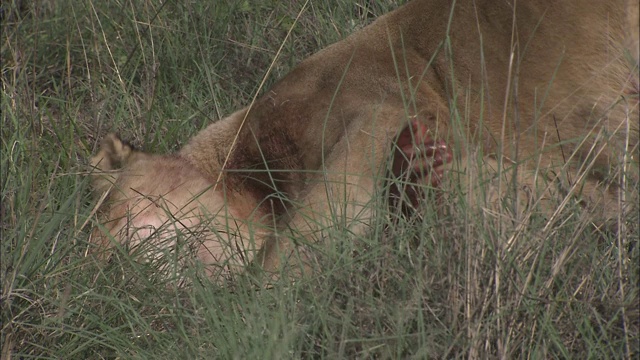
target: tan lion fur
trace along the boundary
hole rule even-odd
[[[133,250],[143,241],[147,242],[144,254],[148,260],[155,259],[166,250],[177,251],[179,239],[183,244],[180,256],[188,260],[180,262],[183,266],[195,254],[210,276],[217,277],[230,271],[237,272],[250,262],[266,236],[263,224],[269,216],[256,210],[256,201],[242,192],[222,188],[216,192],[213,186],[215,180],[200,171],[179,155],[153,155],[134,150],[111,133],[102,142],[101,150],[90,161],[95,170],[93,185],[98,194],[108,194],[106,203],[101,210],[101,226],[95,227],[92,233],[92,241],[98,245],[97,254],[102,258],[107,257],[113,241],[127,242]],[[232,203],[233,207],[226,207],[225,203]]]
[[[508,171],[518,170],[520,184],[535,188],[541,178],[544,184],[574,180],[563,185],[568,195],[578,197],[607,217],[616,212],[621,164],[638,169],[638,52],[637,1],[612,0],[457,1],[453,10],[450,0],[416,0],[376,20],[371,25],[322,50],[300,63],[256,102],[200,132],[175,156],[144,155],[133,152],[118,176],[103,219],[112,219],[143,212],[149,201],[139,196],[162,196],[179,210],[199,192],[199,210],[188,208],[187,215],[213,214],[214,228],[235,221],[243,222],[242,235],[225,237],[221,243],[238,243],[241,249],[262,249],[259,262],[268,270],[275,270],[298,249],[292,237],[313,243],[322,239],[321,229],[337,214],[353,232],[364,233],[373,210],[367,204],[377,192],[396,134],[415,120],[427,124],[431,137],[444,140],[454,150],[454,162],[446,165],[450,174],[468,172],[468,158],[481,148],[487,166]],[[109,138],[92,163],[102,170],[113,169],[114,152],[104,151],[119,143]],[[124,219],[105,228],[119,241],[123,240]],[[105,180],[95,181],[97,191],[105,191]],[[234,250],[223,244],[221,253],[233,254]],[[242,261],[251,261],[256,253],[245,253]],[[210,248],[221,239],[208,238]],[[252,230],[252,223],[260,224],[261,231]],[[224,207],[227,214],[216,215]]]

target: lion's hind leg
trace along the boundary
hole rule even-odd
[[[393,145],[393,156],[390,174],[391,182],[389,193],[390,208],[395,211],[401,210],[405,213],[416,210],[424,196],[424,190],[429,187],[436,188],[440,185],[445,169],[445,165],[453,160],[453,153],[444,141],[433,139],[429,134],[428,126],[414,118],[410,124],[400,131]]]

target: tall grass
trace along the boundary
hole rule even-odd
[[[141,264],[123,252],[106,264],[97,264],[85,253],[95,202],[89,195],[85,164],[101,136],[112,130],[153,152],[173,152],[198,130],[249,103],[304,2],[260,1],[170,2],[152,1],[12,1],[2,2],[2,102],[1,279],[2,358],[380,358],[515,358],[631,358],[639,355],[640,316],[638,306],[640,254],[637,206],[624,210],[623,231],[606,231],[593,225],[588,211],[576,204],[566,205],[559,221],[551,222],[534,208],[522,215],[507,202],[493,207],[483,206],[481,189],[447,192],[426,208],[441,208],[410,219],[394,219],[383,211],[371,221],[367,237],[355,236],[338,223],[325,230],[329,241],[317,256],[323,270],[301,281],[280,281],[263,290],[243,276],[222,288],[195,274],[189,287],[175,287],[170,279],[154,274],[154,264]],[[266,81],[267,87],[296,63],[323,46],[340,39],[399,4],[392,1],[312,1],[303,13]]]

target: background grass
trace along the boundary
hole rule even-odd
[[[96,141],[109,131],[117,131],[133,143],[155,152],[173,152],[204,126],[249,103],[304,2],[300,1],[140,1],[8,0],[0,5],[2,28],[2,109],[1,290],[2,359],[57,358],[459,358],[515,357],[538,358],[633,358],[638,356],[640,263],[637,205],[623,212],[621,231],[602,231],[593,225],[589,213],[575,204],[567,207],[557,221],[550,223],[533,209],[524,228],[507,204],[496,212],[467,204],[469,199],[452,193],[440,200],[443,211],[412,219],[391,219],[383,213],[372,221],[368,237],[355,236],[337,224],[326,232],[333,240],[319,258],[325,270],[301,282],[282,281],[263,291],[242,277],[224,289],[202,279],[185,288],[177,288],[153,273],[153,264],[139,264],[123,254],[106,265],[99,265],[85,255],[94,202],[88,194],[86,159],[95,151]],[[400,3],[388,0],[368,1],[310,1],[265,83],[267,87],[304,57],[358,29]]]

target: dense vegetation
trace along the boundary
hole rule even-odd
[[[470,204],[469,197],[482,197],[482,192],[450,193],[439,200],[441,210],[410,219],[397,219],[381,210],[366,238],[354,236],[338,224],[327,230],[327,247],[318,255],[325,270],[295,283],[285,278],[264,289],[244,276],[222,288],[193,273],[192,284],[178,288],[155,274],[153,264],[141,264],[122,253],[105,265],[86,255],[96,202],[89,194],[86,164],[100,137],[112,130],[151,152],[173,152],[200,129],[250,102],[264,79],[266,88],[304,57],[358,29],[399,4],[390,0],[262,1],[58,0],[10,0],[0,3],[2,87],[1,110],[1,299],[2,359],[56,358],[67,359],[131,358],[471,358],[633,358],[639,355],[640,315],[638,309],[640,274],[638,205],[621,211],[617,223],[604,228],[594,225],[588,211],[573,203],[564,204],[558,217],[550,219],[529,208],[524,215],[507,202],[497,211]]]

